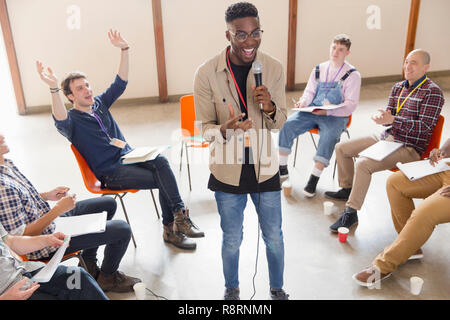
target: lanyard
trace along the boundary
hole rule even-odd
[[[334,82],[338,74],[339,74],[343,67],[345,63],[342,64],[342,65],[335,75],[331,82]],[[328,75],[330,67],[330,65],[329,63],[327,70],[326,79],[326,84],[328,81]]]
[[[404,89],[404,85],[401,92],[397,100],[397,104],[396,113],[397,115],[405,103],[414,91],[422,85],[427,79],[427,77],[425,77],[425,79],[411,91],[401,104],[399,103]]]
[[[241,100],[247,112],[248,112],[247,106],[245,101],[244,100],[241,92],[234,76],[231,66],[229,58],[229,53],[230,49],[228,49],[226,54],[228,66],[233,80],[238,93]]]
[[[95,112],[94,110],[92,113],[92,116],[96,119],[102,130],[108,137],[111,141],[111,138],[107,132],[105,127],[101,119]]]

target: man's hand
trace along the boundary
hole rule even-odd
[[[9,152],[9,150],[8,146],[5,142],[4,136],[1,133],[0,136],[0,156],[1,156]]]
[[[76,201],[76,195],[74,194],[70,195],[66,195],[68,196],[63,197],[58,201],[54,207],[54,209],[58,210],[59,215],[60,215],[71,210],[75,207]]]
[[[42,63],[43,62],[37,61],[36,62],[37,71],[42,81],[47,84],[50,88],[57,88],[58,86],[58,80],[56,76],[50,67],[47,68],[48,72],[46,74]]]
[[[70,188],[62,186],[60,186],[48,192],[41,194],[41,196],[44,200],[57,201],[58,201],[64,197],[67,196],[67,192],[71,189]]]
[[[438,163],[438,161],[443,159],[444,157],[443,153],[440,149],[436,148],[431,151],[429,157],[430,163],[433,167],[434,166]]]
[[[46,239],[47,246],[54,247],[59,247],[63,245],[66,235],[60,232],[58,232],[53,234],[47,235],[45,235]]]
[[[20,290],[26,283],[29,279],[25,278],[20,281],[14,285],[1,295],[0,296],[0,300],[26,300],[38,289],[40,285],[39,284],[35,282],[28,288],[24,290]]]
[[[237,116],[234,115],[234,111],[231,105],[232,104],[228,104],[228,108],[229,110],[230,116],[229,120],[224,123],[221,127],[220,130],[222,134],[222,135],[226,140],[226,134],[227,130],[235,130],[239,129],[245,131],[253,127],[253,121],[249,118],[241,123],[240,121],[245,115],[246,114],[242,113]]]
[[[128,47],[129,46],[127,41],[124,39],[122,37],[118,31],[110,29],[108,33],[108,36],[110,41],[113,46],[123,49]]]
[[[274,111],[275,107],[272,102],[270,94],[266,86],[262,85],[258,87],[252,86],[254,98],[254,103],[258,105],[258,106],[262,105],[263,109],[264,112],[269,113]]]
[[[372,120],[376,123],[382,125],[388,124],[392,124],[394,122],[395,118],[396,117],[392,115],[390,111],[386,111],[382,109],[379,109],[377,114],[376,114],[372,116]]]
[[[441,196],[450,197],[450,185],[445,187],[441,190],[440,194]]]

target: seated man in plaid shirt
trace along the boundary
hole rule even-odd
[[[370,184],[372,173],[394,168],[397,162],[405,163],[419,160],[427,148],[444,103],[444,98],[441,89],[433,82],[427,78],[426,73],[430,66],[430,55],[422,49],[417,49],[410,52],[404,62],[404,75],[406,80],[395,84],[392,89],[386,110],[381,109],[371,118],[375,123],[390,127],[379,136],[370,136],[342,142],[336,145],[336,154],[338,169],[340,190],[336,192],[329,191],[324,194],[333,199],[347,201],[345,209],[338,220],[329,229],[335,233],[339,227],[350,227],[358,222],[357,211],[361,209]],[[379,140],[394,141],[404,145],[380,161],[362,157],[353,162],[353,157],[357,157],[360,152],[379,141]]]
[[[105,232],[81,235],[72,238],[66,253],[83,250],[82,255],[89,273],[95,278],[103,291],[124,292],[133,291],[133,285],[141,280],[125,275],[117,269],[127,249],[131,236],[131,229],[125,221],[112,219],[116,210],[116,201],[110,197],[96,198],[75,202],[75,195],[67,195],[69,188],[65,187],[59,187],[44,193],[39,193],[31,183],[18,169],[11,160],[3,157],[10,150],[5,142],[4,136],[0,134],[0,222],[9,234],[16,236],[35,236],[52,234],[57,226],[53,220],[60,216],[73,216],[107,211],[107,219]],[[49,246],[27,254],[27,258],[31,260],[47,260],[51,258],[58,248]],[[97,265],[97,250],[100,245],[105,245],[103,262],[100,269]],[[50,207],[47,201],[56,201],[55,207]]]

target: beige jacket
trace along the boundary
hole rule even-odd
[[[228,104],[232,105],[236,116],[241,113],[238,94],[226,62],[226,48],[220,54],[205,62],[197,69],[194,84],[194,95],[197,125],[201,127],[201,131],[204,139],[210,142],[210,171],[219,181],[231,185],[238,186],[241,173],[244,154],[244,144],[245,138],[243,132],[235,132],[225,140],[220,131],[220,126],[230,119]],[[255,169],[256,176],[258,177],[258,162],[261,158],[261,173],[259,177],[259,183],[263,182],[274,176],[278,170],[278,149],[272,140],[271,131],[281,129],[287,117],[285,90],[285,78],[283,68],[279,61],[258,50],[256,58],[262,65],[262,82],[267,88],[276,107],[274,119],[260,112],[259,106],[254,103],[252,86],[255,82],[252,68],[247,79],[247,105],[249,118],[253,119],[254,127],[246,133],[250,137],[251,153]],[[261,123],[263,119],[264,124],[262,129]]]

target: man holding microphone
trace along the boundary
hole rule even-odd
[[[276,147],[271,138],[271,130],[280,129],[286,120],[285,91],[285,79],[281,63],[263,52],[258,51],[261,42],[262,32],[257,9],[251,3],[241,2],[228,7],[225,16],[227,26],[226,37],[230,44],[226,49],[200,66],[196,72],[194,84],[194,94],[197,120],[201,122],[203,136],[210,144],[210,176],[208,187],[215,195],[223,232],[222,249],[223,271],[225,279],[225,300],[239,300],[239,281],[238,277],[239,251],[243,236],[243,221],[248,193],[255,205],[263,238],[265,242],[269,270],[271,299],[283,300],[289,298],[283,289],[284,251],[281,210],[280,185]],[[252,73],[256,73],[254,61],[262,67],[262,85],[257,86]]]

